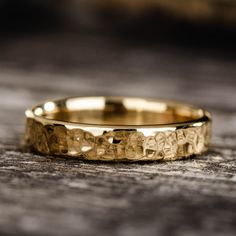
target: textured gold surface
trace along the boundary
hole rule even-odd
[[[80,128],[75,127],[71,124],[61,122],[57,123],[53,120],[41,120],[34,116],[28,115],[25,135],[26,145],[34,150],[43,154],[60,155],[79,157],[89,160],[128,160],[132,161],[145,160],[174,160],[183,158],[206,151],[209,145],[211,133],[211,121],[206,119],[200,122],[185,124],[181,126],[179,124],[163,127],[158,126],[146,127],[138,127],[133,126],[132,129],[123,127],[118,129],[114,126],[113,128],[96,125],[92,127],[81,126]],[[100,134],[95,130],[99,129]]]

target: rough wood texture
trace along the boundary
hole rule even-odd
[[[0,235],[135,235],[153,236],[158,235],[235,235],[236,229],[236,151],[235,147],[236,137],[236,83],[235,58],[233,52],[223,53],[206,50],[197,50],[165,45],[159,46],[125,45],[120,42],[101,37],[70,36],[62,39],[59,34],[6,40],[1,39],[0,50],[0,103],[1,107],[0,120]],[[161,97],[183,100],[207,108],[214,114],[214,134],[212,146],[209,152],[194,159],[162,163],[114,163],[86,162],[78,160],[46,157],[22,152],[19,147],[20,138],[24,130],[24,110],[35,103],[50,98],[56,98],[73,95],[131,95]]]

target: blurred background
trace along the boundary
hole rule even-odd
[[[77,0],[0,0],[0,92],[3,98],[8,101],[7,109],[16,114],[21,114],[22,124],[24,119],[23,110],[41,100],[74,95],[115,95],[161,97],[182,100],[203,106],[217,114],[216,120],[223,111],[235,110],[235,103],[236,95],[235,91],[236,65],[236,2],[231,0]],[[216,132],[231,132],[230,126],[225,126],[221,128],[216,127]],[[0,115],[5,119],[6,113]]]

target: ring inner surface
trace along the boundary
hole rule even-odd
[[[126,125],[155,125],[177,123],[188,122],[202,117],[204,112],[200,109],[178,103],[159,101],[149,99],[129,98],[114,98],[92,97],[90,98],[74,98],[53,102],[48,102],[39,107],[36,108],[32,111],[36,114],[37,109],[41,109],[42,111],[40,115],[47,119],[50,119],[68,122],[89,124]]]

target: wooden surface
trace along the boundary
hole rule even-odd
[[[73,35],[62,38],[58,35],[43,35],[39,36],[15,37],[8,39],[1,39],[0,50],[0,183],[0,235],[115,235],[119,236],[194,235],[235,235],[236,231],[236,87],[235,55],[232,50],[222,51],[179,46],[153,43],[148,46],[137,44],[129,44],[107,37],[77,36]],[[56,98],[73,95],[118,95],[162,97],[186,101],[207,108],[214,114],[213,143],[208,153],[189,160],[161,163],[156,162],[139,164],[87,162],[79,160],[44,157],[34,154],[22,152],[19,145],[24,129],[24,110],[35,103],[50,98]]]

